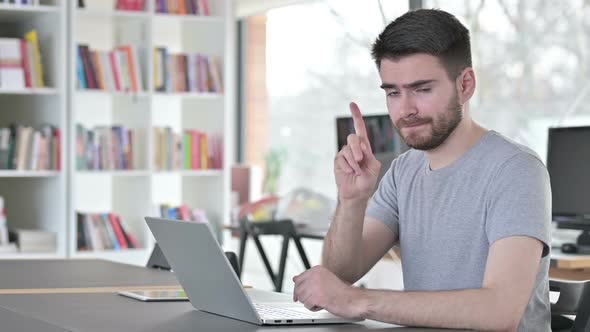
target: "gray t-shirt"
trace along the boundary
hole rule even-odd
[[[528,236],[538,239],[544,243],[543,255],[532,295],[519,326],[519,331],[550,331],[550,306],[548,281],[551,209],[551,193],[548,172],[539,157],[531,150],[506,138],[494,131],[488,131],[477,144],[449,166],[432,171],[424,151],[410,150],[394,160],[369,202],[366,215],[382,222],[399,237],[405,291],[431,291],[481,288],[490,246],[498,239],[513,236]]]

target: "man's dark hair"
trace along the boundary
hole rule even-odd
[[[456,17],[444,11],[435,9],[420,9],[408,12],[390,23],[378,37],[372,47],[372,56],[379,68],[383,58],[396,61],[405,56],[421,53],[437,57],[445,68],[450,78],[455,79],[464,68],[472,67],[469,30],[460,23]]]

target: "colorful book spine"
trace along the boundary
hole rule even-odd
[[[41,54],[40,52],[38,38],[36,30],[32,30],[25,34],[25,39],[32,44],[33,52],[34,66],[38,75],[36,79],[37,84],[35,85],[38,87],[45,87],[43,76],[43,70],[41,62]]]
[[[135,165],[133,151],[133,130],[123,126],[101,127],[96,127],[92,129],[87,129],[79,124],[76,127],[76,166],[78,170],[127,170],[134,169]]]
[[[105,250],[113,250],[117,251],[141,247],[135,236],[130,231],[128,227],[125,227],[120,216],[111,212],[105,213],[85,213],[77,211],[76,216],[77,249],[80,251]]]
[[[154,89],[160,92],[184,92],[207,93],[223,93],[224,89],[223,87],[222,64],[219,56],[209,56],[201,54],[171,54],[167,52],[166,48],[160,47],[154,49],[153,75]]]
[[[133,92],[138,92],[143,91],[143,76],[140,64],[139,54],[135,46],[120,46],[113,50],[106,52],[100,52],[90,49],[88,45],[79,44],[76,60],[77,62],[77,85],[79,89],[98,89],[106,91]]]

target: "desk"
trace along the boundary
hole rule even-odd
[[[33,331],[56,332],[66,332],[68,331],[59,327],[43,321],[38,320],[4,308],[0,308],[0,329],[10,331]]]
[[[17,315],[26,315],[34,322],[41,321],[71,331],[97,332],[110,331],[168,331],[172,332],[219,331],[255,331],[272,330],[305,332],[362,331],[377,329],[381,331],[450,331],[446,330],[411,328],[401,328],[386,324],[373,321],[368,321],[356,324],[303,326],[265,327],[194,310],[188,302],[159,302],[145,303],[113,294],[32,294],[30,295],[0,295],[0,309],[8,309]],[[39,329],[29,329],[28,331],[54,331]],[[3,330],[6,326],[3,319],[0,323]],[[7,328],[11,331],[19,329]]]
[[[75,331],[129,331],[258,331],[270,329],[301,332],[358,331],[377,329],[384,331],[450,331],[446,330],[411,328],[400,328],[387,324],[371,321],[354,324],[305,326],[263,327],[195,310],[188,302],[159,302],[144,303],[109,292],[105,293],[35,294],[0,294],[0,331],[45,331],[52,332]],[[154,285],[161,284],[174,274],[170,272],[100,261],[61,261],[0,261],[0,270],[2,274],[0,281],[0,288],[10,285],[21,288],[42,289],[52,285],[62,288],[69,285],[73,287],[87,287],[93,285],[116,287],[139,285],[138,281],[145,284]],[[10,277],[5,280],[3,276],[24,276],[24,272],[33,273],[31,277],[20,281]],[[108,276],[103,280],[96,272],[97,267],[101,269],[100,276]],[[81,273],[84,268],[88,269],[88,273]],[[11,271],[6,268],[12,262]]]
[[[168,271],[151,269],[100,260],[0,260],[0,294],[48,293],[89,292],[115,292],[123,289],[127,290],[151,288],[163,289],[176,288],[180,287],[174,274]]]
[[[563,254],[560,249],[552,249],[551,254],[551,263],[549,273],[550,277],[554,278],[572,280],[590,280],[590,255]]]

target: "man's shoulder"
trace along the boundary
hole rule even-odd
[[[499,167],[509,162],[518,160],[522,163],[539,163],[543,164],[542,160],[538,154],[530,148],[511,139],[495,131],[490,131],[487,135],[486,143],[480,152],[480,156]]]
[[[478,159],[479,165],[487,170],[481,170],[491,175],[496,174],[514,173],[521,174],[525,174],[535,169],[541,172],[546,172],[546,168],[542,160],[537,153],[530,148],[492,130],[488,135],[486,142],[479,153]]]

